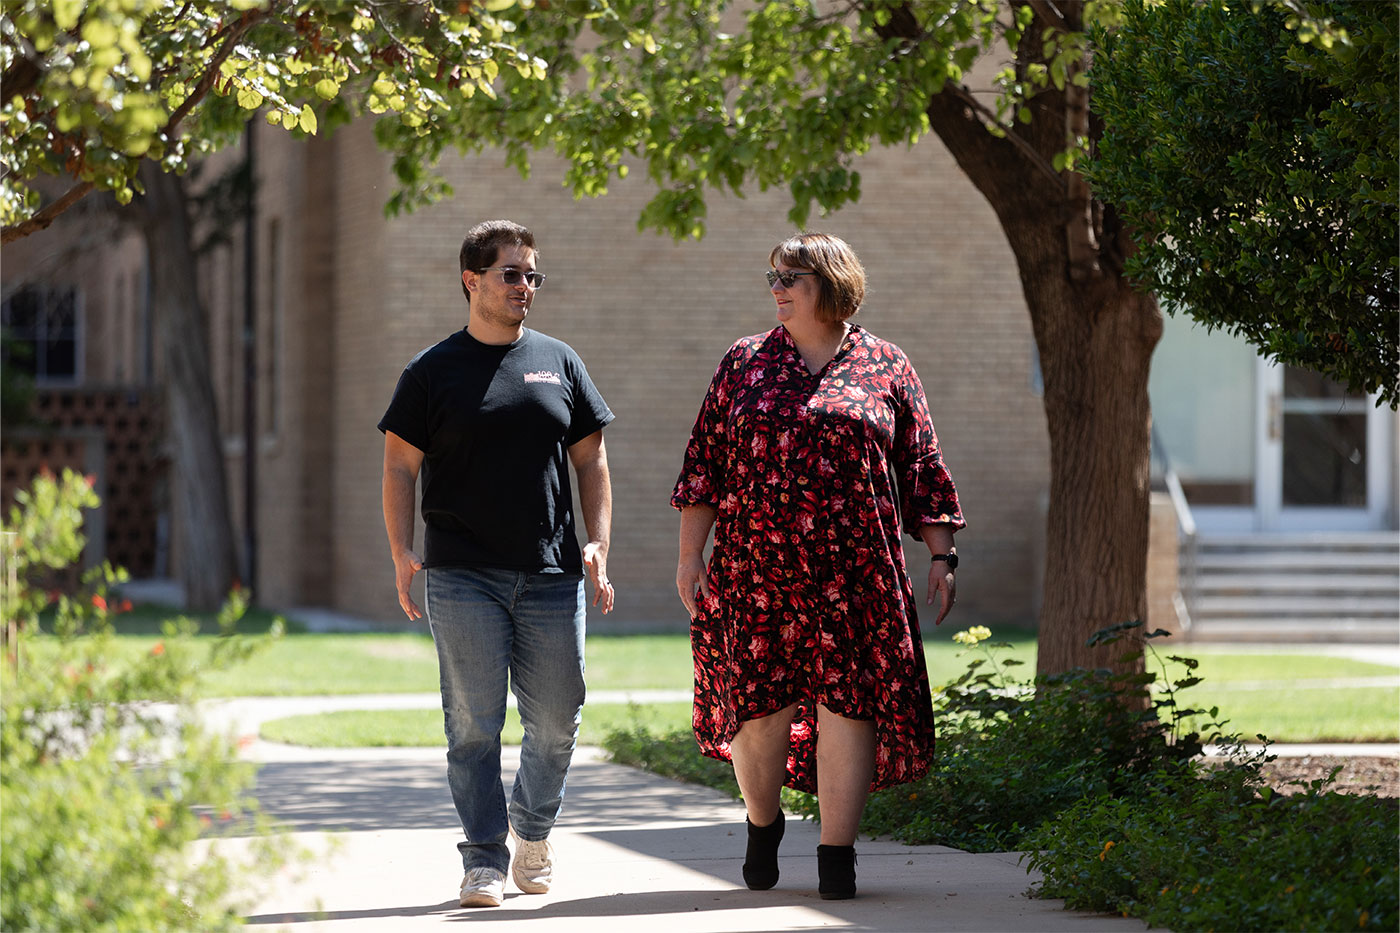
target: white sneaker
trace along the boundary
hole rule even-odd
[[[487,866],[468,870],[461,883],[459,903],[461,907],[492,907],[499,906],[503,903],[505,878],[503,873]]]
[[[553,847],[547,840],[532,841],[522,840],[511,827],[510,834],[516,845],[511,868],[513,880],[520,890],[529,894],[543,894],[549,891],[552,881]]]

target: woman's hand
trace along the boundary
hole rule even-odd
[[[935,561],[931,564],[928,576],[928,594],[927,603],[932,606],[936,592],[940,597],[941,601],[939,613],[935,620],[935,626],[939,625],[949,613],[955,602],[956,596],[955,592],[956,588],[954,571],[948,568],[946,563],[942,561]]]
[[[698,615],[699,599],[708,599],[710,592],[708,577],[703,556],[691,555],[682,555],[678,562],[676,581],[679,595],[692,620]]]

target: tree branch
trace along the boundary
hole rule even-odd
[[[974,97],[969,89],[948,80],[940,93],[950,93],[971,110],[975,118],[990,135],[990,127],[994,127],[1029,161],[1032,166],[1054,182],[1057,189],[1064,191],[1065,181],[1048,161],[1025,139],[1016,132],[1014,127],[1007,127],[1001,124],[994,113]],[[922,35],[918,22],[908,3],[891,9],[891,17],[885,25],[876,27],[876,33],[883,39],[897,39],[911,43],[919,40]]]
[[[83,182],[74,186],[58,199],[48,205],[26,220],[15,224],[4,226],[0,234],[0,245],[9,243],[49,227],[57,217],[90,192],[94,186],[92,182]]]
[[[995,126],[1003,132],[1006,139],[1010,142],[1030,161],[1032,165],[1053,180],[1057,187],[1064,191],[1066,185],[1065,181],[1049,162],[1026,140],[1016,133],[1014,127],[1009,128],[1000,124],[995,115],[987,107],[977,100],[965,86],[957,85],[950,81],[945,84],[943,93],[947,93],[951,90],[954,96],[966,104],[977,115],[984,126]]]
[[[1026,0],[1028,6],[1033,10],[1037,17],[1043,20],[1049,25],[1062,32],[1071,31],[1066,17],[1048,0]]]
[[[199,82],[191,93],[172,114],[161,132],[167,138],[171,136],[178,125],[207,94],[219,74],[221,64],[232,52],[234,45],[254,26],[271,15],[271,9],[260,12],[248,11],[242,14],[239,22],[226,35],[222,44],[215,53]]]

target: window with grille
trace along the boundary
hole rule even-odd
[[[77,292],[73,289],[42,286],[25,286],[6,296],[0,304],[0,322],[6,339],[0,343],[0,364],[31,375],[37,385],[70,386],[80,382],[80,335]]]

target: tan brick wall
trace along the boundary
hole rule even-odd
[[[370,151],[363,134],[342,137],[337,241],[335,402],[335,606],[386,621],[398,616],[378,505],[382,442],[374,427],[408,358],[465,323],[465,306],[457,281],[457,252],[464,229],[480,220],[508,216],[535,231],[548,280],[531,313],[529,325],[565,340],[579,351],[619,419],[605,432],[616,498],[610,573],[619,590],[613,625],[680,626],[686,621],[673,587],[677,516],[667,503],[685,441],[714,366],[733,339],[774,326],[772,304],[762,277],[770,247],[791,232],[786,192],[753,193],[748,199],[712,196],[704,241],[680,243],[636,229],[636,217],[651,193],[638,172],[600,201],[576,201],[558,185],[562,167],[551,159],[538,160],[532,180],[524,181],[489,154],[445,166],[457,196],[409,217],[386,222],[379,213],[389,185],[384,157]],[[867,267],[871,288],[859,322],[905,349],[921,374],[945,454],[962,496],[970,527],[960,536],[960,618],[1027,620],[1031,603],[1030,526],[1036,520],[1035,497],[1045,485],[1047,448],[1042,408],[1030,388],[1033,342],[1012,258],[992,213],[935,140],[912,150],[881,150],[862,160],[862,202],[808,224],[850,240]]]
[[[601,626],[680,627],[686,622],[673,586],[677,518],[667,503],[688,432],[714,367],[733,339],[773,327],[773,306],[762,277],[770,247],[791,232],[786,191],[748,192],[747,199],[711,195],[705,240],[680,243],[636,228],[636,217],[652,193],[639,171],[601,200],[577,201],[560,185],[561,164],[542,157],[528,182],[501,164],[499,153],[444,162],[456,197],[407,217],[386,221],[382,206],[393,190],[388,160],[374,145],[369,125],[357,123],[328,138],[299,142],[265,127],[259,130],[259,328],[269,321],[270,223],[281,228],[279,428],[258,431],[258,601],[270,606],[325,605],[381,622],[400,622],[380,510],[381,436],[374,427],[408,358],[466,323],[466,308],[457,279],[457,253],[465,228],[480,220],[507,216],[535,230],[548,278],[529,323],[578,349],[619,419],[606,432],[615,496],[611,575],[618,587],[618,608]],[[1048,446],[1041,403],[1031,390],[1033,342],[1014,263],[993,214],[936,140],[909,149],[878,150],[858,161],[864,195],[859,203],[807,225],[846,237],[864,260],[871,284],[861,324],[905,348],[918,370],[970,524],[957,538],[963,557],[957,623],[1031,617],[1036,500],[1046,486]],[[241,533],[241,246],[235,245],[206,262],[213,371],[227,437],[230,498]],[[139,241],[129,241],[121,268],[87,290],[88,347],[132,347],[120,298],[140,279]],[[49,240],[6,247],[6,281],[16,268]],[[922,594],[925,560],[914,557],[916,587]]]

